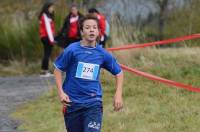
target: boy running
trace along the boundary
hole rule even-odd
[[[58,90],[59,97],[65,109],[64,116],[66,128],[68,132],[101,132],[102,117],[103,113],[102,106],[102,89],[99,78],[100,70],[102,68],[106,69],[115,76],[116,80],[116,91],[114,97],[114,110],[119,111],[123,107],[122,92],[123,76],[123,72],[113,56],[100,46],[97,42],[99,35],[99,26],[98,19],[92,15],[88,15],[80,21],[80,29],[82,40],[74,43],[67,47],[64,51],[56,60],[54,64],[55,65],[55,69],[54,73]],[[66,77],[62,85],[62,72],[66,72]]]

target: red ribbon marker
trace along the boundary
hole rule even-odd
[[[200,34],[193,34],[189,36],[185,36],[177,38],[176,38],[165,40],[153,42],[141,44],[135,44],[127,45],[119,47],[111,48],[107,48],[108,51],[113,51],[126,50],[134,48],[141,48],[157,45],[161,45],[173,43],[187,40],[195,39],[200,38]]]
[[[155,76],[156,75],[152,75],[148,73],[147,73],[131,68],[128,67],[122,64],[119,65],[123,68],[121,69],[123,69],[132,73],[134,73],[140,76],[142,76],[151,80],[155,81],[159,81],[159,82],[167,84],[173,86],[181,88],[194,92],[200,92],[200,88],[191,87],[191,86],[177,82],[170,80]]]
[[[151,80],[155,81],[159,81],[159,82],[167,84],[173,86],[181,88],[194,92],[200,92],[200,88],[193,87],[191,86],[170,80],[166,79],[147,73],[131,68],[128,67],[122,64],[120,64],[121,68],[132,73],[134,73],[140,76],[142,76]],[[141,44],[135,44],[122,46],[120,47],[110,48],[106,49],[109,51],[113,51],[126,50],[136,48],[142,48],[157,45],[161,45],[173,43],[188,40],[200,38],[200,34],[191,34],[193,35],[186,36],[165,40],[153,42]]]

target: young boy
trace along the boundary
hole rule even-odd
[[[100,132],[101,128],[103,110],[102,109],[102,90],[101,85],[99,79],[100,69],[103,68],[107,70],[113,74],[116,79],[116,90],[114,98],[114,110],[118,111],[122,108],[123,104],[122,95],[123,73],[119,65],[116,61],[114,57],[104,49],[98,45],[97,41],[99,34],[99,27],[98,20],[95,16],[88,15],[82,19],[80,23],[80,29],[82,37],[81,41],[73,43],[67,48],[64,51],[57,59],[54,64],[55,65],[55,69],[54,73],[58,90],[59,97],[65,109],[64,112],[64,116],[66,128],[68,132]],[[66,77],[62,86],[62,72],[66,72]]]

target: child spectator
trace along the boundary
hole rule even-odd
[[[104,49],[105,47],[107,38],[106,33],[106,20],[104,15],[99,12],[96,8],[90,8],[88,11],[89,15],[90,14],[96,15],[99,21],[100,31],[100,46],[101,44]]]
[[[41,77],[47,77],[52,75],[54,75],[49,72],[49,59],[52,52],[52,49],[55,42],[54,40],[55,32],[54,14],[54,4],[50,2],[44,4],[38,18],[39,18],[40,23],[39,24],[39,32],[41,41],[43,45],[44,52],[41,67],[41,74],[40,72]]]
[[[76,5],[72,5],[70,11],[70,12],[65,19],[65,21],[60,33],[59,34],[56,38],[57,42],[58,40],[58,45],[61,47],[65,48],[70,44],[74,42],[80,41],[81,38],[80,33],[78,26],[80,20],[83,16],[78,10],[77,6]]]

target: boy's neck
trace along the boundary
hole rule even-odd
[[[90,42],[83,39],[82,41],[81,39],[81,44],[82,46],[91,47],[96,47],[96,41],[94,41]]]

